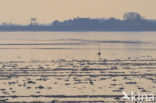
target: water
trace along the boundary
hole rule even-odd
[[[41,60],[45,60],[64,59],[64,58],[69,59],[86,59],[95,60],[97,59],[98,47],[99,43],[101,44],[102,54],[102,58],[109,58],[109,59],[133,57],[150,56],[156,57],[155,51],[156,49],[156,32],[1,32],[0,35],[0,52],[1,56],[0,61],[29,61],[33,59]]]
[[[145,94],[156,94],[156,89],[155,85],[156,81],[156,36],[156,32],[0,32],[0,101],[11,102],[30,102],[34,101],[38,102],[40,101],[44,102],[59,101],[65,101],[92,102],[121,103],[122,99],[122,90],[129,94],[133,91],[133,92],[138,93]],[[99,43],[101,46],[101,60],[99,63],[98,53]]]

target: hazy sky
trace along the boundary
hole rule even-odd
[[[30,18],[34,17],[37,18],[40,23],[46,23],[51,22],[56,19],[58,20],[62,20],[72,18],[77,16],[82,17],[94,17],[92,18],[111,17],[122,18],[123,14],[126,12],[134,11],[139,13],[144,16],[146,17],[144,18],[156,19],[156,0],[0,0],[0,23],[5,22],[9,22],[16,23],[25,24],[29,23],[30,19]]]

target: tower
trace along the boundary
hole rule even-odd
[[[31,18],[31,23],[29,24],[33,25],[37,25],[37,19],[35,18]]]

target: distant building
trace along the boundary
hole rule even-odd
[[[36,18],[31,18],[30,26],[31,25],[38,25],[37,20]]]

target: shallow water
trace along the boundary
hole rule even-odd
[[[0,101],[18,102],[17,101],[21,102],[26,101],[26,102],[35,101],[47,101],[47,102],[56,100],[59,101],[70,101],[101,102],[118,102],[122,101],[122,91],[126,91],[128,94],[132,91],[136,92],[152,94],[156,94],[156,89],[155,85],[156,81],[156,53],[155,55],[156,47],[156,32],[0,32],[0,52],[1,56],[0,61]],[[99,59],[97,54],[98,52],[99,43],[101,46],[101,59],[100,64],[98,61]]]
[[[155,50],[156,52],[156,32],[1,32],[0,35],[0,52],[1,56],[0,61],[16,61],[14,60],[21,61],[28,61],[33,59],[42,60],[65,59],[63,58],[70,59],[85,59],[96,60],[97,58],[97,54],[99,46],[99,42],[101,44],[102,54],[101,58],[105,58],[114,59],[124,57],[132,57],[149,56],[156,57]]]

